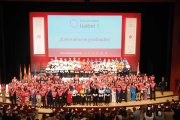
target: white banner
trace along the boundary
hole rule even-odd
[[[136,54],[136,39],[137,25],[137,18],[126,18],[125,33],[125,54]]]
[[[44,17],[33,17],[33,42],[34,54],[45,54],[45,44],[44,29]]]

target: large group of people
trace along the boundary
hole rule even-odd
[[[126,58],[122,59],[121,57],[119,61],[116,57],[116,59],[106,59],[106,58],[102,60],[101,58],[97,59],[92,59],[90,60],[89,58],[81,60],[79,57],[76,61],[76,58],[70,59],[72,58],[68,58],[68,60],[65,58],[59,58],[59,60],[56,56],[53,60],[52,58],[51,60],[48,64],[45,70],[46,70],[47,73],[60,73],[58,74],[62,77],[66,76],[65,77],[70,76],[71,77],[75,75],[75,74],[79,74],[79,76],[88,76],[92,74],[93,73],[110,73],[108,72],[119,74],[125,74],[129,73],[130,69],[130,65]]]
[[[38,118],[38,110],[34,107],[29,106],[25,106],[19,105],[21,106],[9,104],[0,104],[0,120],[36,120],[34,119]]]
[[[86,115],[83,111],[88,111],[83,109],[80,113],[77,109],[73,112],[71,108],[65,112],[63,106],[79,105],[86,106],[102,106],[104,105],[108,107],[109,103],[120,103],[123,101],[127,102],[132,101],[137,101],[146,100],[149,98],[152,100],[156,100],[156,87],[160,85],[161,86],[162,96],[167,84],[163,76],[159,84],[156,84],[156,79],[154,75],[138,74],[139,75],[131,74],[127,74],[127,69],[129,64],[126,59],[122,60],[109,60],[111,59],[101,61],[101,59],[93,61],[85,60],[82,61],[74,59],[64,60],[55,58],[55,59],[48,63],[48,67],[46,69],[46,74],[41,74],[33,75],[27,80],[20,81],[15,76],[12,80],[8,85],[8,90],[10,98],[12,105],[7,106],[7,105],[0,106],[0,115],[10,115],[12,118],[12,114],[16,114],[20,108],[23,118],[23,110],[30,111],[25,113],[32,113],[31,118],[37,110],[33,109],[36,107],[52,108],[56,110],[56,115],[52,113],[53,119],[70,120],[78,120],[82,119],[93,120],[99,119],[112,120],[119,120],[124,119],[128,120],[132,119],[135,120],[139,120],[141,116],[143,119],[154,120],[166,120],[166,112],[171,112],[172,116],[174,116],[175,112],[179,110],[180,103],[176,105],[176,109],[172,109],[172,104],[168,106],[159,105],[155,107],[151,106],[147,106],[138,110],[137,111],[135,107],[130,113],[125,107],[117,110],[106,110],[102,112],[100,108],[98,112],[91,109]],[[5,104],[6,100],[6,89],[5,85],[1,85],[2,100]],[[10,112],[3,113],[5,107]],[[74,69],[73,70],[68,68],[68,66]],[[17,107],[17,104],[23,107]],[[29,107],[30,104],[33,107]],[[121,69],[118,68],[121,66]]]
[[[118,76],[115,74],[110,73],[106,74],[101,73],[98,75],[94,74],[87,79],[80,79],[78,75],[65,81],[57,74],[53,75],[53,74],[43,76],[39,74],[35,77],[31,77],[31,81],[25,81],[23,82],[18,80],[14,77],[8,87],[10,95],[10,99],[13,104],[18,103],[22,105],[29,105],[31,102],[31,105],[41,107],[61,107],[65,105],[74,105],[78,104],[85,105],[93,105],[95,106],[104,104],[108,106],[110,102],[119,103],[123,101],[134,101],[147,100],[148,96],[152,99],[156,100],[156,96],[155,94],[156,88],[155,77],[154,75],[148,76],[146,74],[142,75],[134,75]]]

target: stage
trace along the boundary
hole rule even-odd
[[[38,119],[41,119],[43,114],[47,115],[47,116],[54,111],[57,112],[62,111],[67,112],[69,108],[76,112],[88,111],[89,110],[100,111],[98,110],[104,111],[117,110],[121,107],[125,107],[124,106],[128,109],[132,109],[132,107],[139,107],[143,105],[156,104],[162,104],[168,101],[173,101],[171,100],[178,101],[179,99],[179,97],[174,95],[173,91],[165,91],[163,96],[160,91],[156,91],[156,100],[150,100],[148,96],[148,100],[135,101],[131,101],[127,102],[123,101],[120,103],[109,103],[108,105],[102,104],[98,104],[98,106],[93,106],[93,104],[90,105],[92,106],[82,105],[77,105],[63,106],[63,108],[49,109],[51,108],[37,108],[38,114]],[[9,104],[11,103],[9,98],[6,98],[6,102],[3,104]],[[2,97],[0,97],[0,103],[2,103]]]

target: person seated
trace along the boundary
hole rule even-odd
[[[154,118],[154,113],[152,112],[152,108],[150,107],[149,106],[144,114],[144,116],[145,120],[153,120]]]

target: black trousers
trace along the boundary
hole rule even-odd
[[[63,103],[62,96],[59,96],[58,105],[59,107],[63,107]]]
[[[81,104],[84,105],[86,101],[86,99],[85,95],[81,95]]]
[[[105,102],[104,101],[104,96],[99,96],[99,103]]]
[[[74,106],[76,103],[77,105],[77,97],[76,96],[72,96]]]
[[[126,90],[122,90],[122,99],[125,99],[123,100],[127,101],[127,97]]]
[[[41,99],[41,101],[43,105],[43,107],[46,107],[45,96],[42,96]]]
[[[98,96],[93,96],[93,105],[97,105],[98,101]]]
[[[80,104],[81,102],[81,97],[79,93],[76,97],[77,101],[77,104]]]
[[[151,95],[150,99],[152,100],[152,99],[156,100],[156,98],[155,91],[152,91],[151,89],[151,93],[150,97]]]
[[[119,93],[116,93],[116,102],[119,103],[117,102],[122,102],[122,96],[121,92],[117,92]]]
[[[87,95],[86,98],[87,98],[86,102],[87,106],[88,104],[91,105],[91,95]]]
[[[105,102],[106,104],[110,103],[110,94],[106,94],[105,97]]]

